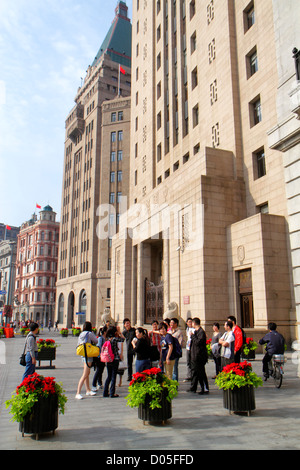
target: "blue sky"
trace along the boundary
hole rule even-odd
[[[74,105],[74,98],[88,67],[92,62],[114,18],[117,0],[0,0],[0,180],[1,184],[0,209],[0,222],[17,227],[29,219],[36,210],[36,203],[42,206],[50,204],[60,217],[65,131],[65,118]],[[132,18],[132,0],[126,0],[130,18]]]

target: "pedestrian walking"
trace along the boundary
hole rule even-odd
[[[121,332],[119,327],[111,326],[107,332],[106,339],[110,341],[113,355],[114,355],[114,360],[111,362],[107,362],[107,378],[104,386],[103,397],[108,397],[115,398],[120,396],[115,393],[116,382],[116,378],[120,359],[118,344],[118,342],[123,342],[125,339],[124,335]]]
[[[209,387],[206,373],[205,366],[208,361],[208,355],[206,345],[206,334],[204,330],[200,324],[200,320],[198,317],[194,318],[192,323],[195,330],[191,336],[191,370],[192,374],[191,385],[189,392],[196,393],[197,389],[198,381],[201,388],[199,394],[209,393]]]
[[[92,383],[92,387],[91,390],[95,392],[100,388],[102,387],[102,378],[105,367],[105,363],[101,361],[100,356],[101,350],[104,343],[106,339],[106,335],[108,328],[106,324],[105,326],[99,329],[98,336],[97,346],[99,347],[99,355],[94,361],[96,367]]]
[[[93,396],[97,394],[90,389],[89,382],[90,369],[93,362],[93,358],[86,357],[88,358],[82,357],[83,365],[83,373],[79,381],[75,398],[79,400],[83,398],[81,394],[81,390],[83,385],[85,385],[86,391],[86,396]],[[86,321],[83,326],[83,331],[80,333],[77,346],[86,343],[91,343],[96,345],[98,341],[96,335],[92,331],[92,326],[91,322]]]
[[[26,337],[25,350],[24,352],[26,364],[25,371],[23,375],[23,380],[30,375],[34,374],[36,366],[37,357],[38,353],[38,349],[36,341],[36,337],[39,331],[39,325],[34,322],[29,325],[30,331]]]

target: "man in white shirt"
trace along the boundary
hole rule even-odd
[[[220,351],[221,359],[221,366],[222,368],[231,363],[234,362],[234,349],[235,339],[233,331],[232,332],[233,326],[233,322],[231,321],[227,321],[224,326],[225,332],[221,338],[219,339],[219,343],[221,346],[221,353]]]
[[[186,348],[187,371],[187,376],[184,380],[184,382],[188,382],[191,381],[192,374],[191,371],[190,347],[191,341],[191,335],[195,332],[195,328],[192,327],[192,318],[188,318],[186,324],[187,324],[186,333],[187,337]]]

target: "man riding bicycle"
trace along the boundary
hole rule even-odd
[[[265,382],[269,377],[269,373],[268,364],[271,360],[273,354],[284,354],[285,344],[285,339],[281,334],[276,331],[277,327],[276,323],[270,322],[268,325],[269,332],[261,339],[259,341],[260,345],[266,344],[266,353],[262,361],[263,365],[263,372]]]

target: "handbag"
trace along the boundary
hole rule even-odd
[[[25,367],[26,365],[26,357],[25,352],[27,341],[27,337],[26,339],[24,349],[24,350],[21,356],[20,357],[20,365]]]
[[[77,346],[76,350],[76,354],[83,357],[98,357],[100,353],[100,351],[99,347],[95,346],[90,343],[84,343]]]

